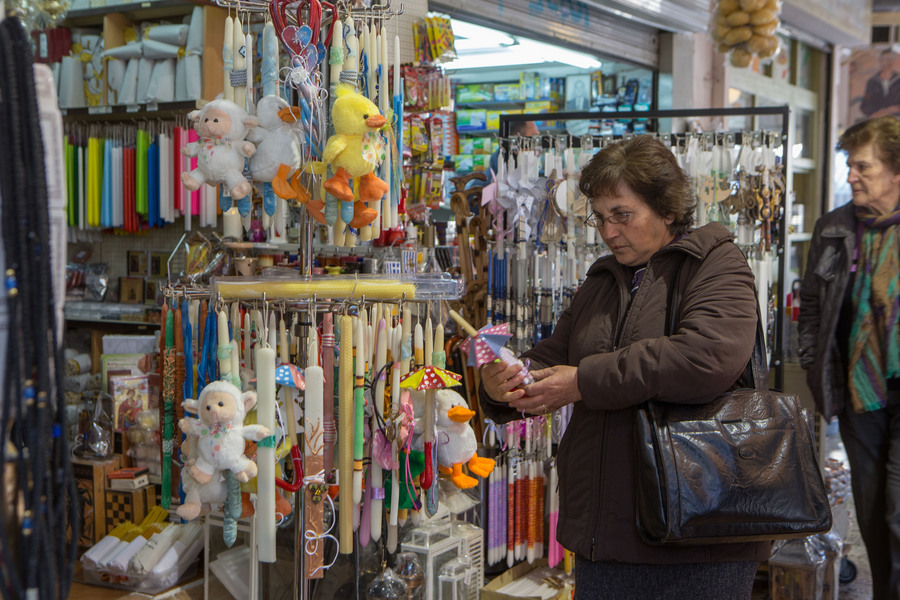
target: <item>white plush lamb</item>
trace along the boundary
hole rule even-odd
[[[243,425],[246,412],[256,405],[256,392],[249,391],[242,394],[237,387],[227,381],[217,381],[205,386],[197,401],[198,418],[184,418],[179,421],[179,427],[185,434],[197,436],[194,454],[196,461],[190,468],[190,476],[201,485],[208,484],[219,471],[231,470],[239,481],[246,482],[257,475],[257,465],[244,455],[244,439],[259,441],[272,434],[264,425]]]
[[[252,187],[243,175],[244,157],[252,157],[256,150],[255,144],[245,140],[250,128],[258,126],[258,120],[248,114],[234,102],[222,99],[212,101],[199,110],[193,111],[188,115],[200,137],[199,141],[186,144],[182,149],[182,153],[190,157],[198,157],[197,167],[191,171],[181,173],[182,181],[186,188],[193,191],[198,189],[205,183],[214,186],[224,182],[232,198],[241,199],[250,194]]]

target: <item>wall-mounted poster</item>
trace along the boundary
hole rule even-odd
[[[887,115],[894,115],[900,117],[900,55],[894,52],[890,46],[875,46],[853,50],[848,65],[849,86],[847,107],[849,111],[842,125],[846,127],[862,120]]]
[[[566,77],[565,95],[566,99],[565,108],[569,111],[585,111],[590,110],[591,104],[590,88],[591,84],[591,77],[588,73],[583,75],[570,75]]]

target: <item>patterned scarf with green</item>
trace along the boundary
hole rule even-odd
[[[849,366],[851,402],[856,413],[877,410],[886,406],[886,380],[900,377],[900,205],[891,213],[879,215],[857,208],[856,216],[859,223],[857,241],[859,252],[858,266],[853,291],[854,319],[850,333],[851,351]]]

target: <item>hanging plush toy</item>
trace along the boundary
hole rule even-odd
[[[184,418],[179,421],[179,427],[185,434],[198,436],[194,452],[197,461],[190,467],[190,476],[201,485],[209,484],[220,471],[233,471],[238,481],[245,482],[256,476],[258,468],[244,453],[244,439],[258,441],[272,434],[264,425],[243,425],[245,413],[256,405],[256,393],[251,391],[242,394],[237,387],[227,381],[217,381],[205,386],[197,401],[198,418]]]
[[[461,489],[468,489],[477,485],[477,480],[462,472],[463,464],[467,465],[470,472],[483,478],[488,477],[494,468],[494,460],[476,455],[477,441],[473,428],[469,425],[469,421],[476,413],[469,409],[465,399],[458,393],[450,389],[438,389],[435,395],[436,421],[437,458],[440,471],[450,477],[454,484]],[[419,424],[421,414],[424,423],[424,392],[412,392],[416,414],[417,428],[422,431]],[[413,444],[417,448],[422,448],[422,437]]]
[[[210,102],[200,110],[192,111],[189,117],[200,137],[199,141],[187,144],[182,149],[182,153],[190,157],[198,157],[198,166],[191,171],[182,173],[182,182],[188,190],[195,191],[204,183],[214,186],[220,183],[225,184],[231,197],[236,200],[242,199],[251,193],[251,185],[243,175],[244,157],[252,157],[256,150],[254,144],[245,140],[250,128],[258,126],[257,119],[249,115],[235,103],[224,99],[218,99]]]
[[[259,126],[251,130],[248,139],[257,144],[257,149],[250,161],[250,168],[254,180],[271,184],[274,193],[285,199],[299,198],[300,203],[309,200],[309,193],[301,186],[299,181],[302,158],[300,108],[291,106],[279,96],[270,95],[262,97],[257,105],[257,114],[259,121]],[[271,211],[267,210],[268,215],[274,214],[274,205]]]
[[[357,228],[367,225],[377,217],[377,211],[366,207],[364,203],[379,201],[388,190],[387,184],[372,172],[383,162],[386,150],[380,130],[386,122],[376,105],[365,97],[355,92],[348,86],[338,86],[332,112],[332,119],[336,133],[327,140],[323,156],[323,161],[331,166],[333,174],[324,184],[325,189],[344,203],[341,209],[341,218],[352,227]],[[353,205],[354,195],[350,178],[359,178],[357,201]],[[310,212],[323,223],[324,216]]]

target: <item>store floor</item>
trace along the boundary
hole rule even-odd
[[[838,600],[872,600],[872,579],[868,561],[865,550],[856,521],[852,495],[848,495],[848,508],[851,516],[847,542],[849,549],[844,553],[857,569],[856,579],[848,583],[839,585],[838,594]],[[833,458],[841,461],[848,466],[845,452],[839,434],[835,433],[826,437],[826,450],[829,458]],[[766,600],[770,598],[767,577],[759,577],[751,600]]]

